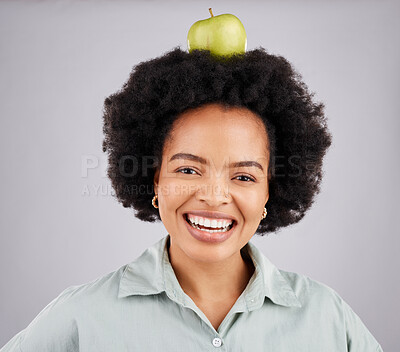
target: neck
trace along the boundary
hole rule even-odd
[[[220,262],[208,263],[196,261],[187,256],[178,248],[169,243],[168,248],[168,252],[170,261],[176,276],[183,291],[195,301],[210,302],[219,302],[229,300],[236,300],[246,287],[250,279],[254,272],[254,267],[251,258],[243,258],[240,251]]]

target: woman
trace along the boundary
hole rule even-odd
[[[29,326],[14,337],[1,351],[210,351],[214,349],[224,351],[382,351],[381,347],[352,309],[333,289],[306,276],[277,269],[250,240],[254,234],[264,235],[299,222],[311,206],[322,181],[322,160],[331,143],[331,136],[327,128],[322,103],[315,103],[300,76],[283,57],[271,55],[261,48],[228,59],[214,58],[206,51],[185,52],[177,48],[160,57],[137,65],[122,89],[105,100],[103,149],[110,156],[108,173],[119,201],[126,207],[132,207],[140,220],[153,222],[161,219],[168,233],[133,262],[90,283],[67,288],[38,315]]]

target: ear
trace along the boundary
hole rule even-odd
[[[155,172],[155,173],[154,177],[153,182],[154,191],[157,195],[158,191],[157,191],[159,180],[159,175],[160,171],[158,167]]]
[[[266,196],[264,204],[268,204],[267,203],[269,199],[270,191],[270,183],[268,179],[267,184],[267,189]]]

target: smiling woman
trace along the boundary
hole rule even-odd
[[[183,114],[172,129],[170,141],[164,146],[163,161],[154,178],[156,192],[158,199],[160,216],[169,233],[173,234],[172,243],[176,241],[176,237],[180,238],[180,244],[195,256],[200,256],[200,260],[204,261],[206,256],[213,261],[219,261],[234,254],[239,255],[239,251],[250,239],[257,229],[262,217],[263,209],[268,199],[268,165],[267,152],[268,137],[261,120],[248,110],[235,108],[224,110],[217,104],[211,104]],[[186,219],[184,215],[192,215],[196,219],[195,211],[208,211],[208,217],[202,217],[204,223],[199,225],[205,227],[212,225],[208,219],[230,219],[234,221],[231,231],[217,233],[198,229],[189,225],[189,231],[194,237],[187,237]],[[221,242],[226,239],[226,242],[210,247],[207,242]],[[172,244],[171,253],[176,248]]]
[[[118,200],[126,207],[135,208],[137,218],[151,222],[161,220],[168,233],[134,261],[90,283],[69,287],[45,308],[29,326],[14,337],[1,351],[114,351],[208,351],[218,347],[221,351],[354,351],[382,351],[381,347],[357,315],[333,289],[304,275],[277,269],[250,240],[255,234],[264,235],[300,221],[312,204],[322,179],[322,161],[331,141],[321,103],[315,103],[300,76],[283,57],[271,55],[261,48],[228,58],[213,59],[207,51],[185,52],[177,48],[160,57],[137,65],[122,89],[105,100],[103,150],[108,153],[108,172]],[[151,192],[139,192],[142,186],[151,186]]]
[[[226,110],[217,104],[209,104],[200,108],[189,111],[181,115],[172,128],[169,141],[164,145],[162,166],[157,170],[154,179],[160,214],[163,223],[171,237],[169,257],[183,290],[196,302],[202,302],[202,309],[216,330],[247,284],[254,270],[252,264],[244,261],[240,252],[256,231],[262,217],[263,209],[268,199],[268,136],[262,121],[247,109],[231,108]],[[225,302],[224,305],[213,306],[213,302]],[[212,277],[216,279],[217,284],[209,279]]]

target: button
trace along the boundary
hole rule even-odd
[[[212,342],[214,347],[220,347],[222,343],[222,340],[219,338],[214,338]]]

